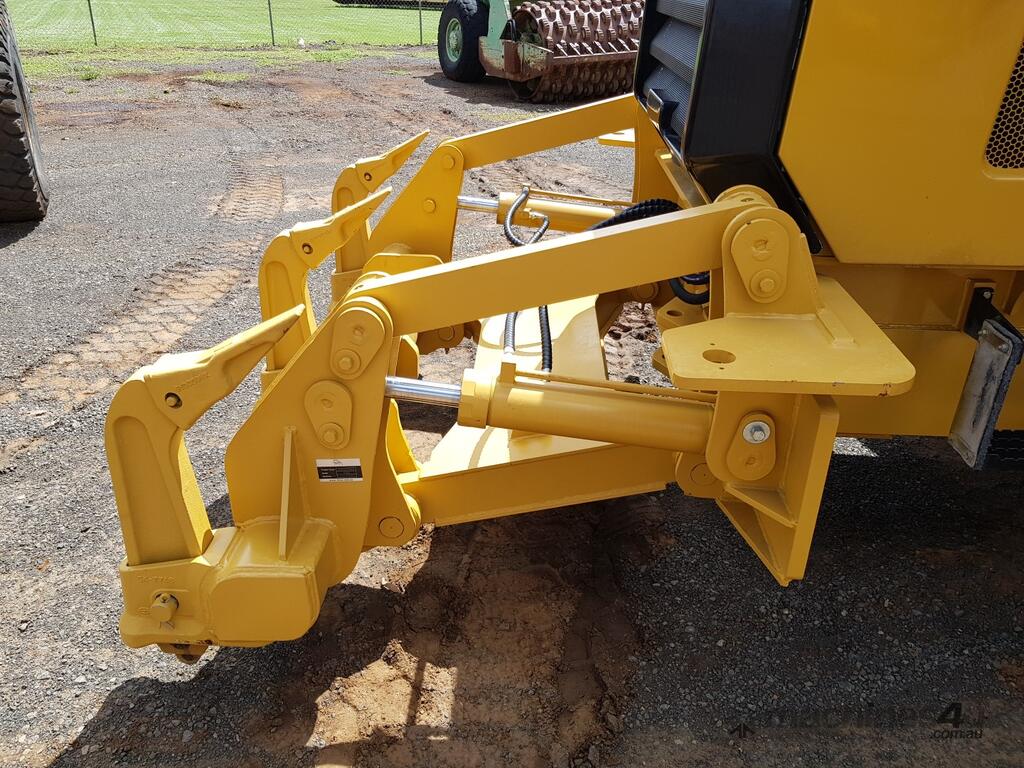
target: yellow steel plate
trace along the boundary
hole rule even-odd
[[[664,357],[676,387],[704,390],[874,396],[897,395],[911,389],[916,369],[866,313],[835,280],[820,277],[819,292],[826,310],[813,315],[731,315],[666,331],[663,336]]]

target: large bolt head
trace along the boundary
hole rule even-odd
[[[742,432],[744,440],[751,444],[761,444],[767,441],[771,435],[771,428],[765,421],[755,420],[745,425]]]
[[[734,248],[758,262],[764,262],[779,254],[781,249],[787,241],[787,235],[784,227],[778,222],[771,219],[760,218],[749,222],[737,232],[734,241]]]
[[[753,275],[750,281],[750,288],[753,295],[762,299],[770,299],[776,296],[783,284],[782,276],[778,272],[773,269],[762,269]]]
[[[334,359],[334,366],[337,371],[343,374],[354,372],[359,366],[360,362],[358,357],[354,351],[346,350],[337,354]]]
[[[323,425],[319,431],[319,436],[322,442],[329,447],[338,445],[344,441],[345,433],[344,429],[337,423],[330,422]]]

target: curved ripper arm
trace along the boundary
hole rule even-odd
[[[382,154],[361,159],[343,169],[336,180],[332,195],[332,211],[337,212],[365,198],[374,192],[404,164],[420,145],[431,131],[425,130]]]
[[[117,391],[107,415],[105,443],[126,549],[128,566],[194,558],[204,552],[212,537],[211,527],[184,442],[184,433],[215,403],[233,391],[260,359],[303,316],[304,306],[297,306],[203,351],[168,355],[139,370]]]
[[[332,212],[338,212],[364,199],[374,192],[404,164],[428,135],[430,131],[424,131],[380,155],[361,159],[343,169],[335,183],[332,195]],[[358,232],[337,251],[335,274],[361,269],[372,254],[368,248],[371,227],[364,222]],[[334,296],[337,301],[341,296]]]
[[[316,268],[332,253],[360,232],[369,217],[390,193],[390,186],[344,208],[326,219],[298,224],[275,237],[266,250],[259,271],[259,289],[262,314],[265,321],[301,303],[303,309],[301,317],[267,354],[267,368],[263,378],[264,387],[286,364],[311,335],[316,326],[307,281],[309,271]]]

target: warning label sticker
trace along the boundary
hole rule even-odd
[[[320,459],[316,460],[318,479],[322,482],[350,482],[361,481],[363,477],[360,459],[353,458],[351,459]]]

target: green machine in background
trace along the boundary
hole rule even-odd
[[[501,0],[448,0],[441,15],[438,34],[438,56],[443,73],[450,79],[463,82],[477,81],[488,75],[507,79],[519,98],[537,102],[553,102],[610,96],[630,90],[639,42],[644,0],[534,0],[524,2]]]

